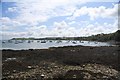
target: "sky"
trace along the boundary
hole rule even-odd
[[[1,10],[0,17],[0,22],[2,22],[0,25],[0,36],[2,36],[2,39],[8,39],[20,37],[33,37],[37,38],[50,37],[75,37],[88,36],[102,33],[106,33],[105,34],[114,32],[118,30],[118,2],[116,1],[110,1],[106,2],[102,1],[97,2],[93,1],[93,2],[86,0],[82,1],[84,0],[29,0],[11,1],[3,0],[0,4],[0,12]]]

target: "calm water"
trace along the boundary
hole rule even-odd
[[[53,40],[49,41],[51,40],[46,41],[36,40],[30,40],[32,41],[24,40],[25,41],[18,40],[14,41],[16,40],[7,41],[9,40],[3,40],[5,41],[0,41],[0,42],[2,45],[0,48],[1,49],[11,49],[15,50],[28,49],[46,49],[50,47],[55,47],[70,46],[80,45],[87,46],[111,46],[111,44],[103,42],[95,42],[81,41],[82,42],[78,41],[74,41],[62,40],[61,41],[55,40],[56,41]]]

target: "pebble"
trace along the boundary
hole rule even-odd
[[[107,76],[103,76],[102,78],[106,78],[110,76],[114,76],[117,75],[117,71],[113,69],[111,69],[107,67],[101,65],[95,64],[89,64],[88,65],[86,64],[81,66],[83,67],[79,66],[72,66],[64,65],[66,66],[60,65],[58,65],[54,63],[43,63],[48,65],[48,67],[46,68],[43,67],[45,66],[41,67],[37,67],[34,69],[30,69],[32,68],[32,66],[28,66],[28,67],[30,70],[27,72],[14,73],[17,75],[12,75],[11,78],[18,78],[19,75],[19,78],[23,78],[22,77],[26,79],[29,77],[30,78],[37,78],[35,77],[40,75],[41,78],[53,78],[53,77],[58,75],[60,74],[64,75],[67,71],[72,70],[85,70],[90,71],[94,73],[99,73],[106,74],[107,72]],[[94,77],[88,73],[85,72],[85,76],[84,77],[85,79],[89,79],[90,78],[91,80],[91,77]],[[75,75],[73,75],[73,78],[77,78],[77,76]],[[97,79],[97,76],[96,77]]]
[[[33,68],[31,67],[33,66],[28,66],[29,69]]]

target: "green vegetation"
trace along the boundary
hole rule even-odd
[[[34,38],[13,38],[10,40],[34,40]]]
[[[110,41],[115,41],[120,42],[120,30],[117,30],[116,32],[108,34],[102,34],[104,33],[100,34],[94,35],[86,37],[81,37],[81,40],[94,41],[99,41],[103,42]]]
[[[115,33],[105,34],[102,33],[102,34],[93,35],[88,37],[84,37],[84,40],[97,41],[101,41],[103,42],[108,41],[112,41],[110,40],[115,41],[116,41],[120,42],[120,30],[116,31]]]
[[[115,33],[105,34],[104,33],[90,36],[86,37],[54,37],[40,38],[14,38],[11,40],[80,40],[93,41],[99,41],[103,42],[110,41],[116,41],[120,42],[120,30],[116,31]]]

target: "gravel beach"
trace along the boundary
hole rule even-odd
[[[119,51],[120,51],[118,46],[102,46],[98,47],[82,46],[66,46],[64,47],[56,47],[58,48],[53,47],[48,49],[38,49],[20,50],[2,50],[2,69],[3,79],[1,80],[120,80],[119,75],[119,54],[118,56]]]

